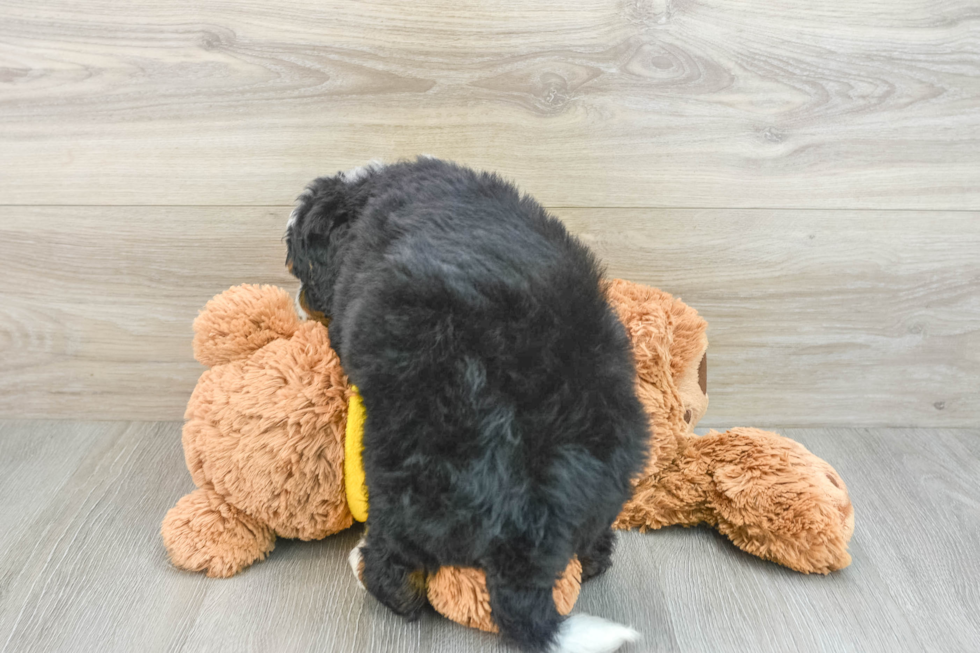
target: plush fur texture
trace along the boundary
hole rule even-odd
[[[635,480],[634,492],[615,524],[616,528],[654,529],[670,525],[692,526],[703,523],[717,527],[741,549],[805,573],[827,573],[847,566],[851,560],[846,548],[854,527],[854,512],[845,485],[834,469],[800,444],[769,432],[744,427],[698,437],[692,430],[707,409],[706,377],[707,324],[692,308],[662,291],[619,280],[612,282],[608,293],[633,341],[638,380],[637,390],[651,420],[651,454],[643,474]]]
[[[299,322],[288,293],[271,286],[239,286],[226,291],[208,303],[194,324],[194,351],[197,359],[212,368],[202,375],[186,408],[183,441],[186,463],[199,490],[183,498],[165,519],[161,535],[175,565],[206,573],[223,578],[266,556],[273,548],[275,536],[318,540],[353,524],[345,497],[343,479],[343,448],[349,388],[325,328],[316,322]]]
[[[630,341],[606,298],[600,268],[594,256],[534,201],[496,177],[434,159],[421,159],[313,181],[286,234],[291,270],[303,283],[305,305],[330,319],[332,342],[352,383],[359,388],[366,409],[364,463],[370,503],[363,557],[365,586],[380,601],[399,614],[415,618],[426,603],[425,585],[417,575],[447,566],[479,567],[485,570],[492,612],[501,632],[527,650],[543,650],[553,643],[562,619],[551,596],[555,582],[575,554],[597,571],[608,567],[609,529],[631,491],[630,481],[642,468],[649,436],[646,417],[636,395]]]
[[[303,533],[319,538],[351,524],[342,490],[343,448],[340,438],[346,419],[348,385],[322,323],[295,321],[286,293],[268,286],[239,286],[226,291],[209,302],[195,322],[195,356],[215,367],[204,373],[188,404],[184,438],[188,464],[198,488],[167,513],[162,528],[164,542],[174,565],[214,576],[230,576],[269,554],[276,536]],[[848,565],[847,543],[854,529],[854,514],[843,482],[830,466],[794,442],[771,433],[744,428],[700,438],[692,431],[708,402],[698,375],[707,345],[703,320],[681,301],[655,289],[617,280],[609,286],[609,297],[629,333],[637,366],[637,390],[653,428],[648,469],[634,481],[634,492],[616,521],[619,528],[655,529],[672,524],[714,523],[744,550],[804,572],[824,573]],[[428,599],[437,609],[458,622],[486,630],[496,630],[483,573],[475,568],[446,568],[428,579]],[[577,587],[577,581],[557,587],[560,593]],[[563,603],[552,593],[559,613]]]
[[[493,619],[489,594],[487,590],[485,572],[481,569],[466,567],[442,567],[428,579],[427,596],[432,606],[440,613],[458,623],[490,632],[500,632]],[[557,611],[563,616],[570,613],[578,597],[581,585],[582,568],[578,558],[573,558],[553,586],[552,597]]]
[[[520,293],[508,294],[509,276],[469,293],[441,314],[439,302],[406,320],[387,323],[386,312],[365,312],[390,338],[370,341],[382,354],[361,367],[384,366],[374,398],[383,412],[386,390],[415,364],[401,360],[411,347],[443,375],[424,375],[395,397],[405,403],[409,392],[426,404],[423,415],[390,409],[388,422],[410,414],[443,427],[461,400],[469,432],[501,435],[507,447],[483,449],[479,435],[471,448],[436,439],[435,456],[413,457],[400,442],[376,464],[393,485],[404,485],[423,499],[413,515],[429,507],[437,518],[422,520],[424,534],[453,524],[454,505],[433,500],[448,483],[487,499],[478,505],[491,525],[505,525],[517,506],[533,508],[520,514],[551,553],[516,539],[504,555],[433,570],[435,554],[398,542],[374,548],[372,561],[381,569],[401,568],[371,582],[410,613],[426,600],[458,622],[487,630],[518,628],[510,616],[522,610],[570,649],[574,637],[588,638],[599,649],[629,640],[635,633],[622,627],[579,615],[558,625],[577,594],[579,582],[608,567],[613,543],[610,530],[596,527],[588,546],[568,546],[570,525],[535,519],[537,505],[507,484],[515,479],[549,484],[532,472],[556,457],[561,471],[554,493],[572,487],[571,504],[562,506],[559,515],[578,525],[591,513],[574,514],[595,483],[607,483],[616,496],[621,477],[593,478],[591,465],[564,465],[563,440],[547,429],[543,451],[532,450],[504,426],[515,421],[517,411],[500,410],[500,396],[486,391],[501,380],[471,361],[457,367],[440,367],[439,348],[449,343],[465,342],[457,352],[494,353],[513,363],[537,343],[559,369],[593,380],[569,379],[587,390],[618,358],[557,357],[565,330],[546,330],[567,319],[575,329],[589,318],[575,314],[541,315],[532,302],[515,301],[536,328],[524,340],[506,332],[508,317],[485,312],[480,296],[521,298]],[[213,298],[195,322],[194,355],[208,367],[188,403],[183,439],[187,464],[197,488],[169,511],[162,525],[163,541],[175,566],[229,577],[270,553],[276,536],[317,539],[351,526],[343,482],[343,441],[350,389],[320,312],[306,311],[312,320],[300,322],[286,292],[269,286],[238,286]],[[706,409],[706,324],[691,307],[661,291],[618,280],[605,286],[602,303],[591,291],[577,299],[596,312],[600,334],[608,299],[628,337],[635,373],[624,396],[639,398],[649,442],[645,466],[626,489],[630,496],[615,522],[617,528],[655,529],[668,525],[713,524],[742,549],[806,573],[826,573],[850,564],[847,545],[854,528],[854,513],[844,483],[831,467],[798,444],[771,433],[745,428],[698,437],[692,431]],[[365,189],[355,186],[354,197],[334,198],[317,184],[302,198],[292,223],[314,247],[290,248],[293,269],[321,270],[336,242],[304,222],[312,207],[356,208]],[[455,266],[426,251],[421,272],[406,273],[394,302],[419,298],[415,281],[431,282],[443,266]],[[512,406],[548,398],[534,393],[535,374],[507,377]],[[552,576],[530,574],[531,593],[510,592],[508,582],[524,588],[523,577],[539,552],[555,568]],[[587,446],[574,452],[572,462],[602,457],[604,429],[584,435]],[[452,317],[472,299],[487,329],[465,329]],[[453,467],[473,459],[489,462],[500,483]],[[319,307],[335,293],[318,291],[317,279],[307,278],[301,297]],[[481,542],[472,523],[460,530],[469,553]],[[386,466],[385,456],[399,456],[408,464],[401,479]],[[591,423],[588,409],[575,405],[562,418]],[[346,243],[351,225],[341,220],[327,229]],[[513,453],[523,445],[526,457],[486,456],[486,451]],[[444,300],[475,285],[445,288]],[[368,273],[350,283],[379,283]],[[534,211],[510,189],[510,201]],[[413,569],[407,559],[411,554],[426,559]],[[355,185],[384,170],[373,166]],[[482,491],[503,493],[500,505]],[[548,633],[531,626],[536,642]],[[543,229],[553,228],[548,218],[538,214]],[[568,562],[577,551],[582,568]],[[455,542],[450,532],[436,543]]]

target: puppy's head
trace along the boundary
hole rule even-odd
[[[350,226],[363,206],[364,186],[367,178],[382,167],[373,163],[366,166],[332,176],[317,178],[297,197],[297,205],[290,216],[285,237],[287,245],[287,268],[301,283],[297,296],[297,311],[301,317],[327,321],[331,313],[333,286],[339,271],[340,257]]]

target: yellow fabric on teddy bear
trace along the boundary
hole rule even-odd
[[[344,468],[346,497],[349,509],[354,519],[359,522],[366,522],[368,515],[368,492],[363,464],[363,438],[366,415],[362,399],[356,386],[352,385],[348,408],[348,412],[345,439],[345,453]]]

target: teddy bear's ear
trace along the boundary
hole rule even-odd
[[[282,289],[271,285],[251,285],[245,284],[230,288],[209,301],[194,322],[194,355],[199,362],[210,367],[246,357],[275,339],[291,337],[299,326],[299,321],[288,293]]]
[[[705,413],[708,403],[707,392],[706,321],[693,309],[671,295],[657,289],[617,278],[610,283],[606,294],[632,340],[638,377],[646,383],[662,390],[672,386],[676,389],[681,411],[689,431]]]
[[[607,290],[607,296],[632,341],[637,372],[640,378],[651,383],[659,383],[664,376],[670,376],[672,330],[671,325],[671,307],[674,300],[672,296],[657,289],[620,279],[610,281]]]

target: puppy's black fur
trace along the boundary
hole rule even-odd
[[[412,617],[426,604],[419,572],[447,564],[485,568],[494,617],[502,632],[528,650],[544,649],[552,642],[561,621],[552,599],[552,586],[573,555],[581,557],[587,576],[607,569],[613,541],[610,528],[645,460],[649,425],[634,390],[634,370],[629,339],[603,294],[601,269],[593,255],[534,201],[497,177],[434,159],[420,160],[315,180],[300,198],[286,237],[292,272],[302,281],[306,306],[331,318],[330,338],[352,383],[360,389],[366,409],[364,464],[370,500],[363,575],[368,590],[396,612]]]

